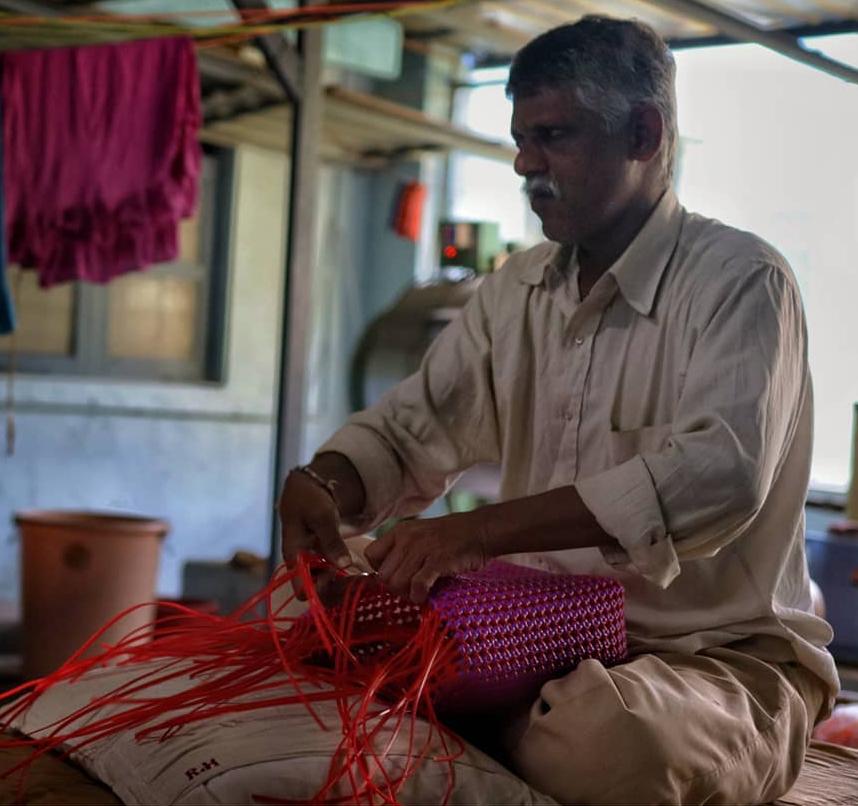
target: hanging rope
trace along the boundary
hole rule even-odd
[[[208,18],[223,18],[226,12],[207,10],[172,10],[157,14],[124,14],[120,13],[55,16],[50,17],[6,14],[0,14],[0,26],[7,36],[0,38],[0,46],[5,40],[15,47],[15,36],[8,33],[17,28],[18,35],[29,40],[36,38],[44,40],[44,46],[78,44],[87,39],[102,42],[112,39],[122,40],[184,35],[194,38],[201,47],[237,42],[282,30],[331,24],[356,16],[376,15],[399,16],[458,4],[463,0],[379,0],[375,2],[343,3],[283,9],[257,9],[235,11],[241,22],[218,24],[209,26],[187,23]]]

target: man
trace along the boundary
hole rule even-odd
[[[365,530],[389,517],[415,514],[441,493],[464,468],[481,461],[502,462],[502,502],[468,513],[400,523],[365,552],[387,585],[421,602],[438,576],[475,568],[498,556],[556,571],[613,575],[626,586],[630,660],[609,670],[589,659],[564,678],[548,683],[527,714],[509,720],[504,742],[509,762],[530,784],[566,803],[740,803],[768,801],[786,792],[798,773],[812,725],[829,708],[838,681],[826,649],[831,628],[812,614],[804,545],[803,509],[811,451],[811,396],[804,317],[796,283],[783,257],[757,237],[686,212],[670,190],[676,130],[673,58],[655,32],[636,22],[590,17],[540,36],[515,55],[507,88],[514,105],[512,131],[519,152],[514,163],[549,242],[512,257],[501,271],[487,278],[463,313],[433,344],[420,370],[370,410],[357,414],[322,447],[310,466],[288,476],[281,502],[284,559],[292,563],[300,550],[318,551],[344,567],[350,562],[339,532],[340,522]]]

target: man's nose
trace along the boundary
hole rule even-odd
[[[521,176],[526,177],[533,175],[544,174],[547,172],[547,165],[541,148],[536,145],[527,143],[519,143],[518,150],[514,162],[514,169],[517,174]]]

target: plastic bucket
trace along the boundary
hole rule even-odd
[[[20,531],[22,552],[23,672],[26,678],[40,677],[53,671],[112,617],[131,606],[149,602],[150,606],[137,609],[108,630],[99,643],[116,641],[131,631],[151,624],[155,614],[154,596],[161,542],[170,526],[163,520],[124,514],[53,510],[15,513],[15,521]]]

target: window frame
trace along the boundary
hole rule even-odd
[[[228,339],[229,262],[231,225],[234,202],[235,155],[233,149],[205,146],[200,183],[200,265],[179,260],[148,268],[147,273],[154,276],[193,277],[199,280],[197,294],[198,315],[196,319],[193,357],[185,360],[111,357],[108,353],[109,286],[79,282],[73,283],[72,320],[70,352],[65,355],[17,352],[14,359],[15,371],[20,374],[55,375],[137,381],[176,382],[203,384],[222,384],[226,382],[226,358]],[[9,371],[13,362],[9,350],[0,353],[0,371]],[[14,291],[15,277],[10,275],[10,285]]]

